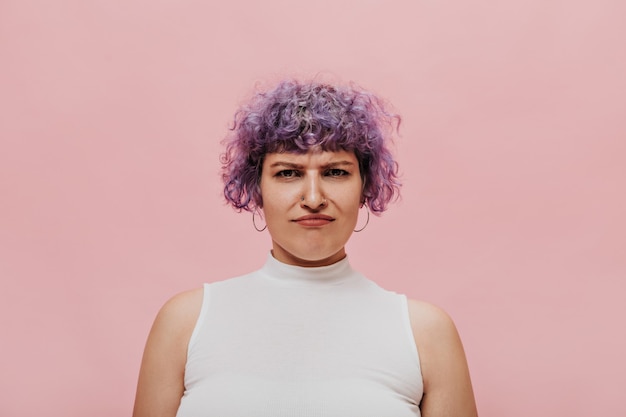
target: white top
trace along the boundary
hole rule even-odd
[[[184,380],[185,391],[176,417],[411,417],[420,416],[418,405],[424,392],[418,354],[410,327],[406,297],[384,290],[351,268],[346,258],[330,266],[311,268],[297,267],[280,263],[270,255],[265,265],[253,273],[204,286],[204,299],[199,318],[190,340]]]

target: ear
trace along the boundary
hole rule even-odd
[[[360,201],[361,207],[367,202],[368,198],[368,197],[366,194],[366,187],[365,178],[363,178],[363,182],[361,192]]]
[[[262,196],[261,191],[260,181],[259,180],[255,186],[255,189],[253,193],[251,193],[251,199],[254,204],[255,207],[261,209],[263,208],[263,200]]]

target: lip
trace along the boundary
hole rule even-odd
[[[336,220],[330,216],[322,214],[309,214],[297,218],[292,221],[302,226],[311,227],[318,227],[326,225]]]

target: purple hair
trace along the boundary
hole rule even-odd
[[[392,135],[399,125],[401,118],[386,111],[382,100],[370,93],[352,86],[335,86],[314,82],[283,81],[270,91],[258,93],[235,114],[232,132],[224,141],[226,149],[221,157],[225,199],[236,209],[252,211],[257,207],[262,207],[262,198],[259,185],[264,157],[267,153],[286,152],[305,153],[312,148],[319,148],[325,151],[353,150],[358,161],[363,184],[362,200],[375,215],[383,212],[390,201],[399,195],[398,167],[388,147]]]

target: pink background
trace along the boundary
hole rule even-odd
[[[625,286],[626,260],[626,3],[620,0],[576,1],[526,0],[504,1],[360,0],[200,2],[187,0],[71,1],[3,0],[0,9],[0,416],[129,416],[144,342],[157,309],[174,293],[258,268],[269,250],[269,236],[253,231],[250,214],[237,215],[222,203],[218,172],[219,145],[236,107],[256,83],[274,80],[285,74],[310,76],[319,72],[344,80],[353,80],[387,98],[404,117],[397,148],[404,179],[403,200],[353,238],[348,249],[354,266],[387,288],[439,304],[454,317],[465,344],[481,416],[624,416],[626,383]]]

